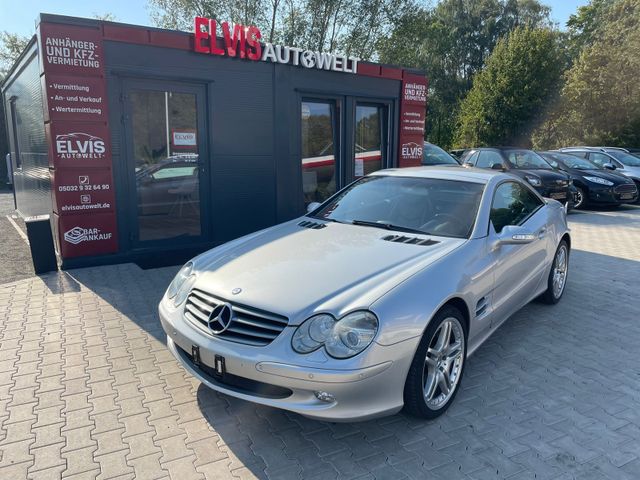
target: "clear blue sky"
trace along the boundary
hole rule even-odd
[[[91,17],[96,14],[113,13],[116,17],[116,21],[141,25],[151,25],[146,0],[0,0],[0,31],[7,31],[27,36],[32,35],[35,31],[35,23],[38,13],[51,13],[84,17]],[[552,18],[559,23],[562,29],[570,14],[575,12],[578,6],[587,4],[589,0],[541,0],[546,4],[552,7]]]

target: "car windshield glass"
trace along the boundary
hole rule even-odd
[[[425,144],[423,148],[423,152],[422,165],[439,165],[446,164],[459,165],[457,161],[450,155],[445,151],[439,147],[435,145],[429,144]]]
[[[364,178],[346,188],[315,212],[313,217],[343,223],[354,224],[367,227],[463,238],[467,238],[470,234],[474,224],[484,185],[476,183],[428,178],[401,177],[376,175]]]
[[[556,153],[551,153],[553,154],[548,154],[550,158],[561,162],[568,168],[583,170],[598,170],[603,169],[595,164],[594,164],[583,158],[568,154]]]
[[[628,166],[632,166],[636,167],[640,166],[640,157],[638,157],[629,153],[621,151],[608,151],[607,153],[615,158],[625,165]]]
[[[552,168],[543,158],[534,152],[529,150],[507,150],[507,158],[514,169],[544,169],[551,170]]]

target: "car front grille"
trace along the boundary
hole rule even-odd
[[[228,341],[255,346],[265,346],[271,343],[284,329],[288,323],[288,319],[284,316],[249,307],[244,305],[228,302],[198,289],[193,289],[187,299],[184,312],[185,318],[198,327],[213,336]],[[233,310],[233,316],[227,329],[215,335],[208,327],[208,323],[211,313],[217,305],[229,303]]]
[[[635,184],[621,184],[614,188],[615,193],[634,193],[636,192],[636,188]]]

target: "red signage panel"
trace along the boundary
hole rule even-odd
[[[52,174],[52,183],[54,191],[54,212],[60,215],[79,214],[90,214],[114,211],[115,198],[111,171],[107,169],[84,168],[86,169],[55,169]]]
[[[46,100],[45,121],[65,120],[70,121],[94,121],[103,122],[107,120],[107,101],[104,80],[100,77],[84,77],[53,75],[46,75],[43,79],[43,90],[46,94]]]
[[[103,49],[102,34],[100,28],[96,28],[49,23],[41,23],[39,27],[39,38],[41,50],[41,68],[44,73],[49,74],[78,75],[92,75],[101,76],[103,72]]]
[[[84,256],[99,255],[118,252],[116,216],[110,213],[100,213],[102,214],[60,216],[54,213],[54,219],[56,223],[60,254],[65,258]]]
[[[89,166],[100,167],[111,167],[111,153],[109,141],[109,129],[106,123],[79,123],[58,121],[49,123],[46,127],[46,131],[49,142],[50,150],[49,162],[51,166],[56,168],[65,167],[85,167]]]
[[[405,72],[403,77],[400,107],[400,121],[399,142],[398,165],[402,167],[419,166],[421,163],[423,153],[426,111],[427,85],[427,79],[423,76],[411,73]]]

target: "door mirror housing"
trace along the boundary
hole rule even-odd
[[[307,213],[310,213],[317,209],[321,204],[318,202],[310,202],[312,203],[308,204],[307,209],[306,208]]]
[[[521,226],[507,225],[502,230],[497,236],[497,239],[495,243],[496,248],[503,245],[519,245],[531,243],[537,239],[536,235],[527,229]]]
[[[612,170],[616,170],[616,166],[612,163],[607,163],[603,164],[603,166],[605,169]]]

